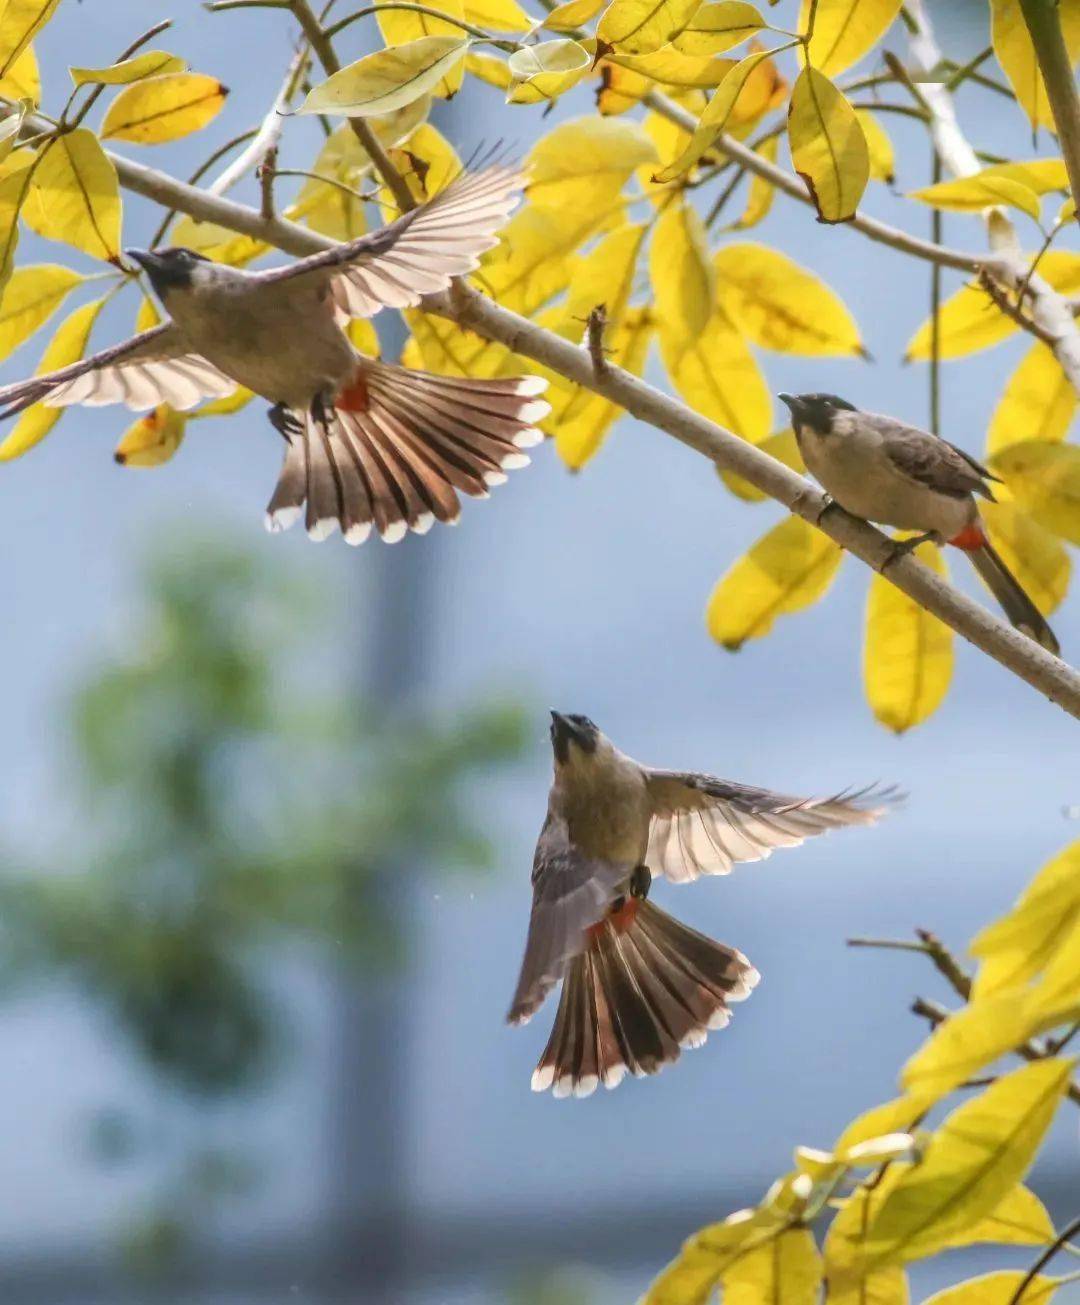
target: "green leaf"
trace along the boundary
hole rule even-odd
[[[383,114],[401,108],[434,89],[453,67],[465,57],[470,41],[459,37],[442,35],[424,37],[395,48],[375,52],[344,68],[311,90],[297,112],[307,114],[319,113],[366,117]]]

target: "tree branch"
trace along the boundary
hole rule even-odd
[[[1020,0],[1020,6],[1033,46],[1046,89],[1074,199],[1080,198],[1080,101],[1070,58],[1063,37],[1057,0]]]
[[[1026,1291],[1041,1271],[1076,1234],[1080,1233],[1080,1216],[1070,1222],[1036,1260],[1020,1282],[1010,1300],[1009,1305],[1019,1305]]]
[[[375,133],[365,119],[351,116],[348,121],[353,132],[370,158],[376,170],[396,200],[400,212],[404,213],[415,207],[416,203],[405,181],[396,169]],[[341,65],[332,44],[307,0],[288,0],[288,6],[302,29],[307,41],[328,77],[340,71]]]
[[[1030,302],[1030,316],[1012,317],[1021,326],[1049,345],[1074,389],[1080,394],[1080,331],[1068,303],[1038,272],[1033,272],[1023,251],[1014,225],[1003,207],[992,206],[983,211],[993,257],[985,262],[983,272],[1016,293],[1023,289]],[[980,162],[960,127],[949,90],[939,82],[921,83],[921,99],[930,111],[930,134],[944,169],[955,177],[969,177],[980,170]],[[921,0],[909,0],[907,11],[911,21],[910,49],[917,70],[929,74],[943,59]],[[1026,0],[1041,7],[1044,0]],[[994,296],[997,307],[1002,308],[1001,298]],[[1073,77],[1068,69],[1070,85]]]
[[[762,451],[610,362],[596,376],[588,352],[530,321],[496,305],[465,285],[452,292],[430,297],[423,306],[558,371],[564,376],[615,402],[640,419],[668,433],[718,465],[745,478],[762,491],[833,538],[959,634],[1073,716],[1080,719],[1080,673],[1007,625],[910,555],[897,558],[894,543],[874,527],[840,510],[814,485]],[[333,242],[313,231],[279,217],[266,218],[252,208],[187,185],[141,163],[110,153],[123,187],[157,202],[266,242],[292,255],[302,255],[331,247]]]

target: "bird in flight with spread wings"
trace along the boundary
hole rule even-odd
[[[872,789],[822,798],[795,797],[698,773],[661,770],[642,765],[619,751],[588,717],[552,712],[553,780],[546,819],[538,841],[532,875],[532,908],[519,980],[507,1019],[515,1025],[527,1022],[559,982],[563,987],[551,1035],[532,1079],[533,1091],[552,1089],[555,1096],[587,1096],[601,1083],[612,1089],[629,1072],[637,1076],[654,1073],[731,1020],[730,1004],[747,998],[760,975],[743,954],[686,926],[647,900],[654,874],[676,883],[729,872],[735,863],[764,859],[773,849],[794,846],[834,828],[875,824],[898,794]]]
[[[479,498],[530,460],[523,450],[542,441],[535,424],[550,410],[540,396],[547,383],[537,376],[480,380],[442,376],[392,365],[359,354],[344,330],[348,319],[411,306],[477,267],[481,254],[498,244],[498,231],[518,201],[525,178],[519,168],[496,162],[462,174],[427,202],[373,233],[275,269],[251,271],[219,264],[185,248],[127,252],[145,271],[170,320],[69,366],[0,389],[0,419],[40,401],[52,406],[123,403],[137,411],[167,404],[183,411],[244,386],[271,402],[270,420],[286,441],[282,471],[267,510],[267,529],[284,530],[306,513],[307,534],[320,541],[339,528],[348,544],[361,544],[374,528],[387,543],[459,518],[459,492]]]

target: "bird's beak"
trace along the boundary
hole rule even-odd
[[[793,418],[799,415],[803,407],[802,400],[797,396],[785,393],[779,393],[778,397],[789,409]]]
[[[553,709],[550,714],[552,722],[552,741],[557,753],[565,755],[567,743],[573,741],[581,746],[583,742],[583,735],[579,728],[567,717]]]
[[[133,261],[148,272],[152,272],[160,267],[161,261],[159,256],[153,252],[136,249],[125,249],[124,253],[127,258]]]

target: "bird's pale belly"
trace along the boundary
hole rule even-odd
[[[279,402],[299,410],[307,409],[317,394],[332,393],[352,379],[357,363],[356,351],[323,305],[311,305],[316,310],[301,314],[269,303],[255,304],[234,301],[229,306],[200,304],[198,313],[175,315],[196,350],[232,379],[275,404]]]
[[[912,482],[892,467],[881,448],[862,449],[849,437],[845,437],[848,445],[839,457],[831,450],[824,454],[820,445],[829,439],[811,436],[802,440],[804,459],[809,470],[837,503],[849,512],[870,521],[904,530],[938,532],[946,539],[952,538],[974,519],[976,512],[971,497],[960,499]]]

